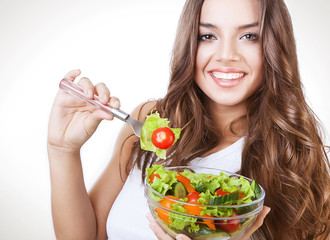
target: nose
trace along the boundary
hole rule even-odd
[[[228,62],[232,62],[239,61],[240,59],[240,57],[237,46],[236,46],[235,42],[229,39],[223,39],[223,40],[218,42],[218,45],[215,53],[215,57],[217,61]]]

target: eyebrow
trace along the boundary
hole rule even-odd
[[[216,25],[209,23],[204,23],[200,22],[199,25],[201,27],[212,29],[218,29]]]
[[[259,26],[259,22],[255,22],[253,23],[241,25],[236,28],[239,30],[246,29]],[[199,25],[201,27],[203,27],[211,29],[216,29],[214,30],[218,29],[216,25],[209,23],[204,23],[200,22]]]
[[[239,30],[251,28],[259,26],[259,22],[255,22],[253,23],[241,25],[236,29],[240,29]]]

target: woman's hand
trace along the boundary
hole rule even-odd
[[[248,240],[255,231],[262,226],[263,223],[265,218],[270,211],[272,209],[268,208],[270,207],[264,206],[260,213],[256,219],[256,220],[252,226],[245,235],[240,238],[240,240]]]
[[[150,227],[156,236],[159,240],[173,240],[173,238],[169,236],[169,235],[165,233],[154,219],[151,214],[152,213],[148,213],[147,215],[147,219],[148,219],[150,223]],[[176,240],[191,240],[190,238],[185,235],[181,234],[179,234],[176,236]]]
[[[62,90],[59,91],[54,101],[53,107],[50,115],[48,135],[48,147],[54,147],[61,150],[70,151],[78,151],[84,143],[90,138],[97,128],[100,122],[104,119],[111,120],[113,119],[113,115],[96,108],[76,97],[70,95]],[[120,103],[118,99],[114,97],[110,97],[110,90],[102,83],[96,84],[94,87],[92,83],[88,78],[84,77],[79,80],[78,85],[83,88],[84,93],[88,99],[93,99],[94,94],[98,95],[100,103],[109,104],[114,108],[120,108]],[[71,70],[64,78],[73,81],[81,74],[80,70]]]
[[[269,207],[265,206],[264,206],[253,225],[245,235],[240,238],[240,240],[248,240],[251,236],[257,229],[261,227],[267,214],[269,213],[271,209]],[[150,227],[155,234],[159,240],[174,240],[169,235],[165,233],[153,218],[150,212],[147,216],[147,220],[148,219],[150,223]],[[190,238],[182,234],[178,234],[176,237],[177,240],[191,240]]]

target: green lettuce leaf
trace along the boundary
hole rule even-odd
[[[169,226],[179,230],[185,229],[183,228],[188,227],[188,231],[191,232],[197,232],[199,229],[199,225],[194,224],[197,220],[197,218],[196,218],[185,216],[170,212],[169,215],[171,224]],[[176,203],[172,205],[172,210],[178,212],[188,214],[186,210],[179,204]]]
[[[172,189],[172,185],[177,181],[175,172],[165,169],[164,169],[162,165],[153,165],[152,168],[148,168],[146,169],[147,175],[147,179],[150,186],[153,189],[159,193],[165,195],[168,190]],[[151,174],[155,173],[153,174],[159,174],[160,178],[156,177],[154,178],[153,182],[149,181],[150,179]]]
[[[226,185],[228,186],[223,189],[228,192],[234,192],[238,190],[236,189],[240,189],[240,190],[245,197],[238,200],[237,201],[236,203],[238,204],[247,203],[252,201],[251,198],[254,197],[254,192],[248,180],[245,179],[241,176],[239,179],[231,177]]]
[[[151,140],[151,136],[154,130],[155,130],[161,127],[169,127],[169,123],[171,123],[165,118],[161,118],[158,112],[156,112],[149,115],[148,115],[144,124],[141,130],[140,139],[141,148],[144,150],[155,152],[157,156],[161,159],[166,159],[166,150],[160,149],[155,147]],[[173,132],[175,136],[175,140],[174,143],[179,139],[181,131],[181,129],[179,128],[170,128]]]

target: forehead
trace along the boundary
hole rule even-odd
[[[260,13],[260,9],[258,0],[205,0],[202,6],[200,20],[200,22],[206,23],[210,23],[215,24],[221,26],[227,26],[240,25],[259,21]]]

